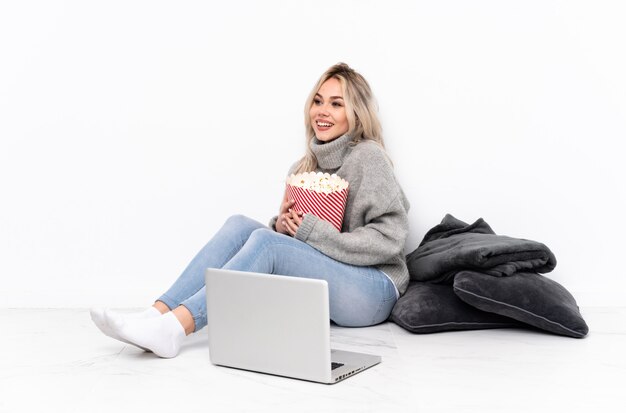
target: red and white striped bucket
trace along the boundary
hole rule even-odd
[[[288,197],[294,200],[295,202],[292,208],[305,214],[309,213],[314,215],[321,219],[329,222],[339,231],[341,231],[346,202],[348,195],[348,188],[328,193],[319,192],[286,184]]]

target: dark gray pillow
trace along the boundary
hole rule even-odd
[[[462,271],[456,275],[453,286],[457,296],[467,303],[481,310],[509,317],[532,326],[557,334],[578,338],[584,337],[588,332],[588,327],[580,313],[574,297],[560,284],[537,273],[517,273],[513,275],[504,277],[496,277],[473,271]]]
[[[392,311],[390,319],[402,327],[414,333],[431,333],[444,331],[482,329],[521,326],[515,320],[490,313],[484,312],[466,304],[456,296],[451,285],[446,285],[417,282],[411,282],[406,292],[398,301]]]

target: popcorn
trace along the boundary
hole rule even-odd
[[[330,222],[339,231],[341,231],[345,206],[347,200],[349,183],[335,174],[331,175],[327,173],[306,172],[295,175],[293,174],[287,178],[286,185],[288,196],[295,201],[293,208],[297,211],[307,214],[308,213],[312,214],[323,220]]]
[[[287,178],[287,184],[297,187],[317,192],[321,192],[329,195],[331,192],[340,191],[348,188],[348,182],[335,174],[308,172],[295,175],[293,174]]]

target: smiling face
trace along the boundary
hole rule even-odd
[[[318,140],[325,142],[329,142],[345,134],[349,130],[349,126],[341,84],[339,80],[335,78],[330,78],[323,83],[317,92],[313,100],[309,113],[312,127]]]

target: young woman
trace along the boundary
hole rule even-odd
[[[338,175],[349,182],[349,192],[341,231],[312,214],[302,214],[291,208],[294,202],[285,195],[278,215],[271,220],[269,227],[243,216],[232,216],[195,257],[174,284],[149,309],[131,315],[98,309],[91,310],[92,321],[107,335],[165,358],[175,357],[185,336],[202,329],[207,323],[204,278],[205,269],[209,267],[292,276],[324,279],[329,283],[330,319],[340,326],[370,326],[386,320],[400,295],[406,290],[409,279],[403,251],[408,231],[407,213],[409,205],[394,175],[391,163],[386,154],[373,96],[367,81],[346,64],[340,63],[328,69],[317,82],[305,104],[305,120],[307,144],[306,155],[289,169],[289,173],[320,171]]]

